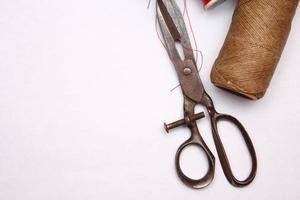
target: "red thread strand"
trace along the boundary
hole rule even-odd
[[[151,0],[148,1],[147,9],[149,9],[150,8]]]

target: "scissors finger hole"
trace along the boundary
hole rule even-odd
[[[180,167],[185,176],[186,176],[192,179],[197,180],[202,179],[206,174],[209,168],[208,161],[207,157],[204,151],[200,146],[196,145],[190,145],[183,149],[179,158]]]
[[[251,161],[251,157],[249,152],[245,141],[238,126],[227,118],[223,118],[218,120],[218,124],[219,136],[221,140],[225,150],[234,176],[240,180],[244,180],[248,177],[251,170],[252,163]]]

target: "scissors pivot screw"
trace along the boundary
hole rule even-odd
[[[184,71],[183,71],[185,75],[188,75],[192,73],[192,70],[189,68],[188,67],[184,68]]]
[[[205,116],[204,112],[201,112],[196,114],[190,118],[187,117],[187,118],[176,121],[172,123],[166,124],[165,122],[164,125],[165,129],[168,134],[170,130],[184,125],[187,125],[192,122],[200,119],[205,117]]]

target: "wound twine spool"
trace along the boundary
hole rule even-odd
[[[292,20],[294,16],[299,0],[239,0],[235,12],[233,16],[232,23],[224,44],[213,66],[211,74],[211,80],[216,86],[230,91],[251,99],[256,100],[263,97],[269,85],[276,67],[278,63],[289,34],[291,27]]]

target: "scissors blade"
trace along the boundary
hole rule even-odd
[[[178,62],[181,59],[175,45],[176,41],[182,45],[185,59],[195,60],[192,48],[188,34],[183,17],[180,10],[178,6],[174,0],[157,0],[159,10],[158,8],[157,12],[158,20],[161,30],[167,49],[169,55],[172,61]]]
[[[158,5],[157,14],[158,21],[160,26],[162,35],[164,39],[166,45],[166,49],[168,53],[170,58],[174,65],[179,79],[180,85],[184,95],[193,101],[193,102],[200,103],[204,94],[204,89],[200,78],[198,72],[193,52],[187,30],[184,21],[183,17],[180,10],[174,0],[157,0]],[[176,43],[182,44],[182,48],[184,55],[184,59],[181,58],[176,48]]]

